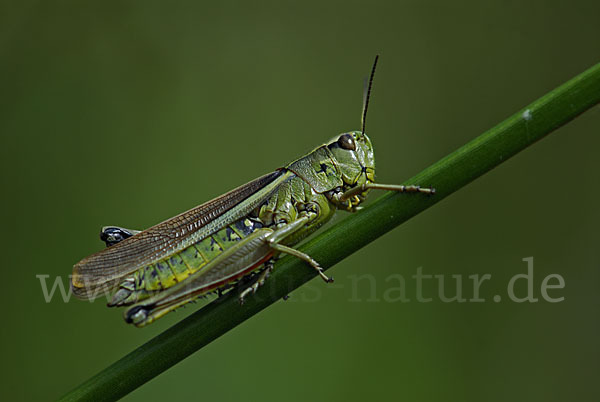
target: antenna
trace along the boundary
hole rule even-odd
[[[363,93],[363,105],[362,112],[361,125],[362,129],[361,130],[363,134],[365,133],[366,121],[367,112],[370,95],[372,87],[373,80],[376,68],[379,55],[376,55],[368,82],[368,86],[365,79],[365,87]]]

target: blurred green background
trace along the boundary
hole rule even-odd
[[[367,126],[375,145],[380,182],[402,182],[568,79],[600,61],[600,2],[588,1],[398,2],[113,2],[37,1],[3,2],[0,6],[0,102],[3,286],[1,400],[51,400],[64,393],[198,308],[185,308],[142,330],[124,324],[119,310],[105,308],[104,302],[63,301],[58,293],[46,304],[37,275],[47,275],[50,286],[58,276],[66,286],[73,263],[103,247],[97,236],[102,224],[143,229],[282,165],[338,133],[359,128],[362,84],[376,52],[381,54]],[[294,401],[431,400],[464,401],[597,401],[600,396],[598,385],[600,319],[598,229],[600,110],[598,106],[477,181],[332,268],[338,287],[329,287],[317,279],[229,333],[126,397],[128,401],[171,399]],[[481,288],[485,303],[442,303],[433,285],[426,289],[432,303],[414,302],[415,286],[409,279],[420,266],[425,274],[464,275],[464,293],[470,297],[468,274],[493,275]],[[543,277],[554,272],[563,276],[567,287],[549,294],[566,297],[563,302],[513,303],[506,298],[506,284],[513,275],[526,272],[524,258],[533,256],[536,297]],[[353,278],[366,273],[374,276],[378,298],[392,285],[385,280],[394,273],[407,277],[407,295],[411,303],[370,302],[370,285],[362,280],[354,293]],[[504,295],[500,304],[490,300],[494,294]]]

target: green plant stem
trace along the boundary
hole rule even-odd
[[[330,267],[360,248],[451,194],[590,108],[600,102],[600,65],[599,63],[531,104],[409,180],[405,184],[434,185],[438,193],[431,197],[388,193],[360,212],[352,215],[300,247],[325,267]],[[286,257],[277,262],[272,276],[256,295],[240,306],[234,291],[216,300],[170,328],[83,383],[62,398],[66,400],[113,400],[122,397],[246,320],[314,277],[316,272],[298,259]]]

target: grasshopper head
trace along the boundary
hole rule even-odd
[[[371,142],[367,135],[359,131],[346,132],[334,139],[327,145],[335,159],[335,163],[341,173],[344,184],[349,187],[369,183],[374,181],[375,164],[373,149]]]

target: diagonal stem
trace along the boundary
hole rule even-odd
[[[410,196],[388,193],[366,208],[325,231],[299,249],[312,256],[325,267],[331,266],[400,224],[443,199],[590,108],[600,102],[600,64],[597,64],[544,96],[423,171],[405,183],[411,184],[434,185],[437,194],[429,197]],[[287,257],[278,261],[271,277],[255,296],[249,297],[244,305],[240,305],[234,292],[217,299],[111,365],[64,396],[62,400],[113,400],[122,397],[254,315],[314,277],[317,273],[300,260]]]

